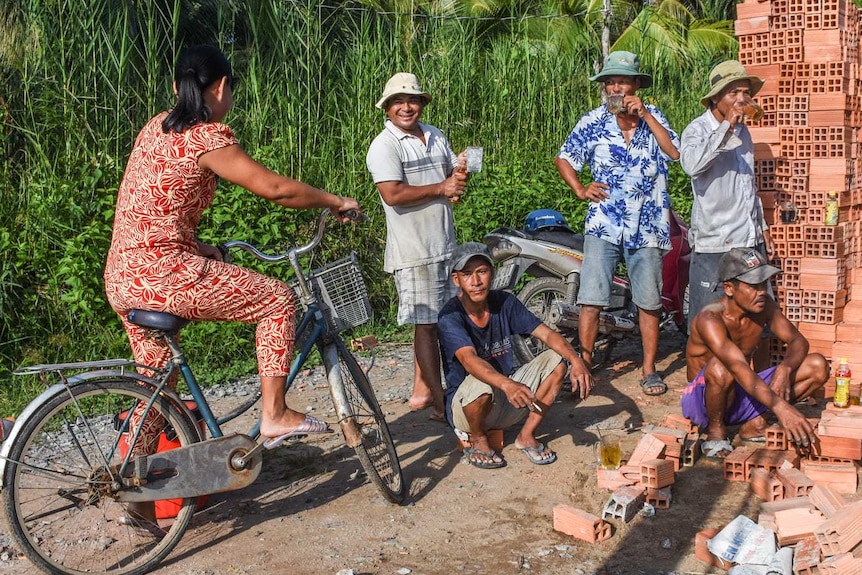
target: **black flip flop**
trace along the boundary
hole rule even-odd
[[[485,469],[494,469],[504,467],[506,463],[504,460],[496,461],[494,459],[498,454],[494,451],[484,451],[476,448],[468,447],[463,449],[463,453],[467,456],[467,462],[478,468]],[[473,455],[481,456],[488,459],[484,461],[474,460]]]
[[[641,380],[640,384],[645,395],[654,396],[662,395],[668,391],[668,387],[662,379],[657,373],[652,373],[647,375]],[[657,389],[660,391],[649,391]]]

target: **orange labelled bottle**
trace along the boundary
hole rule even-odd
[[[836,386],[833,403],[837,407],[846,407],[850,405],[850,388],[851,372],[847,358],[841,358],[835,374]]]

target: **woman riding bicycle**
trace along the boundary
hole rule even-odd
[[[148,338],[146,331],[129,322],[126,315],[132,308],[166,312],[192,320],[257,322],[256,346],[262,396],[261,435],[275,445],[287,436],[330,432],[326,423],[286,407],[284,391],[294,340],[294,314],[296,310],[292,289],[279,280],[225,262],[219,249],[196,240],[196,229],[203,211],[211,204],[219,176],[275,203],[293,209],[330,208],[335,215],[360,208],[357,202],[274,173],[246,155],[230,128],[221,122],[232,106],[233,77],[230,64],[222,52],[213,46],[193,46],[182,51],[176,64],[174,76],[175,107],[152,118],[137,136],[118,195],[112,241],[104,275],[108,301],[121,318],[137,363],[159,367],[166,365],[171,353],[162,339]],[[147,418],[134,454],[153,454],[164,422]],[[153,519],[152,503],[137,504],[129,510],[140,519]]]

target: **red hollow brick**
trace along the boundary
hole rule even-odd
[[[592,514],[565,504],[557,504],[553,510],[553,523],[554,529],[591,543],[601,542],[611,537],[611,526],[600,518]]]

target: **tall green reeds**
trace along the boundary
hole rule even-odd
[[[447,13],[384,15],[350,2],[263,0],[40,0],[8,0],[0,10],[0,36],[16,40],[0,44],[0,332],[0,416],[22,401],[10,395],[9,370],[22,363],[128,356],[125,337],[103,294],[101,275],[110,236],[115,196],[135,135],[148,118],[171,105],[171,70],[176,55],[185,44],[216,43],[230,56],[239,80],[234,107],[228,119],[248,153],[276,171],[358,199],[371,218],[369,224],[337,226],[313,261],[315,266],[354,249],[360,253],[381,327],[391,323],[392,284],[381,270],[385,226],[379,198],[364,166],[367,146],[383,126],[384,114],[373,107],[388,77],[398,71],[414,71],[435,100],[425,110],[425,120],[445,130],[457,151],[468,145],[485,146],[485,170],[473,178],[464,201],[455,207],[459,240],[478,239],[497,225],[520,225],[528,212],[539,207],[557,207],[578,228],[584,211],[554,170],[552,158],[579,116],[600,102],[597,88],[587,80],[599,47],[567,49],[554,38],[552,25],[544,37],[529,20],[489,21],[446,17]],[[281,209],[225,182],[200,228],[201,239],[213,242],[239,237],[270,247],[301,242],[309,236],[314,215]],[[240,369],[253,369],[253,332],[249,326],[194,325],[185,334],[186,349],[201,367],[222,368],[243,359]],[[679,78],[674,84],[651,89],[648,96],[666,110],[678,132],[698,111],[691,85],[700,85],[682,70],[668,70],[662,77]],[[242,263],[278,275],[286,269],[242,259]],[[688,184],[680,179],[676,195],[685,199]]]

